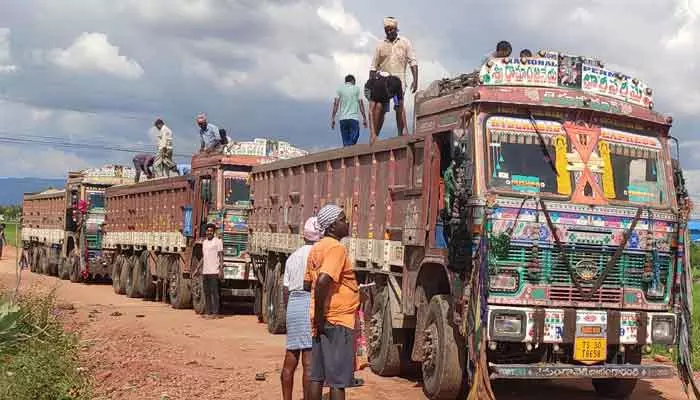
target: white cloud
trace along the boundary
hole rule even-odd
[[[140,78],[144,72],[143,68],[134,60],[120,54],[120,48],[110,43],[106,34],[102,33],[91,33],[83,32],[67,49],[54,49],[49,52],[48,59],[57,66],[69,70],[83,72],[97,72],[106,73],[120,78],[132,80]]]
[[[45,177],[57,178],[66,176],[67,171],[86,168],[90,166],[88,162],[79,156],[54,148],[30,147],[22,145],[9,145],[5,144],[0,147],[0,176],[29,177]]]
[[[0,74],[11,73],[17,71],[17,65],[12,64],[12,60],[10,46],[10,34],[11,32],[9,28],[4,28],[0,27]]]

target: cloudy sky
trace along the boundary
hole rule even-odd
[[[683,161],[692,179],[700,184],[700,134],[694,128],[700,123],[700,19],[700,0],[527,0],[456,1],[386,0],[380,2],[363,0],[0,0],[0,137],[61,137],[68,141],[113,146],[152,146],[148,131],[155,117],[163,117],[175,133],[176,153],[189,154],[198,147],[198,135],[192,119],[200,110],[208,113],[212,122],[226,128],[232,138],[275,137],[311,150],[339,145],[339,134],[328,129],[330,101],[344,74],[352,73],[364,80],[372,49],[382,33],[382,16],[393,15],[399,19],[401,33],[413,41],[419,59],[422,88],[435,79],[471,70],[499,39],[509,39],[515,48],[550,49],[600,57],[609,66],[647,81],[655,90],[656,109],[674,115],[674,134],[683,141]],[[0,143],[0,176],[62,177],[67,169],[114,162],[129,163],[130,153]]]

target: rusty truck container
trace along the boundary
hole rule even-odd
[[[186,175],[175,177],[150,180],[134,184],[112,186],[106,190],[106,214],[105,218],[103,248],[108,255],[114,291],[119,294],[125,294],[130,297],[154,297],[165,300],[170,289],[169,284],[175,285],[171,300],[175,306],[184,307],[189,299],[189,289],[179,278],[179,270],[189,270],[186,265],[188,244],[187,235],[191,228],[187,226],[187,215],[191,215],[191,206],[193,199],[193,188]],[[182,286],[186,293],[178,297],[178,289]]]
[[[400,298],[397,294],[411,286],[408,282],[415,279],[415,273],[422,262],[444,254],[444,250],[434,247],[434,238],[426,234],[426,220],[431,213],[431,202],[437,205],[439,191],[425,189],[425,175],[431,168],[424,168],[424,159],[430,159],[430,149],[426,149],[423,136],[404,136],[381,141],[372,146],[362,144],[258,166],[253,169],[251,186],[252,212],[249,221],[251,232],[251,251],[258,268],[264,272],[266,292],[263,316],[270,332],[284,332],[284,308],[281,295],[283,266],[287,256],[303,244],[300,233],[306,219],[315,214],[324,204],[333,203],[343,208],[350,224],[350,236],[343,240],[348,249],[349,256],[361,281],[380,280],[393,289],[383,293],[381,309],[385,303],[390,305],[392,326],[399,332],[409,333],[415,323],[411,313],[404,313]]]
[[[74,282],[109,279],[108,266],[103,257],[101,244],[102,230],[105,214],[104,189],[112,185],[124,183],[134,178],[134,170],[120,165],[107,165],[102,167],[68,172],[65,189],[57,191],[49,191],[38,194],[25,195],[23,207],[23,219],[28,228],[23,235],[26,259],[32,269],[37,272],[58,276],[62,279],[69,279]]]
[[[23,197],[21,229],[21,236],[24,250],[32,272],[38,272],[55,275],[60,256],[60,249],[64,240],[66,212],[65,207],[65,190],[56,190],[51,189],[38,193],[25,193]]]

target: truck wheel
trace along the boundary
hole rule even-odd
[[[58,269],[60,265],[61,261],[60,256],[56,250],[52,248],[48,251],[49,261],[48,259],[50,275],[53,276],[59,276],[59,272]]]
[[[49,254],[46,248],[45,247],[41,247],[38,253],[39,253],[39,269],[42,274],[46,275],[50,275]]]
[[[597,394],[602,397],[614,399],[628,399],[634,390],[638,380],[636,379],[593,379],[592,383]]]
[[[636,379],[593,379],[592,383],[596,393],[603,397],[614,399],[628,399],[634,390],[638,380]],[[636,365],[641,364],[642,358],[641,347],[636,349],[630,350],[625,353],[625,363]],[[615,363],[615,360],[608,358],[607,363]]]
[[[135,270],[138,275],[137,288],[141,296],[145,299],[152,299],[155,295],[155,286],[153,282],[153,276],[149,264],[151,262],[148,252],[144,252],[137,262],[137,267]]]
[[[70,266],[69,259],[65,257],[61,257],[61,259],[59,265],[59,278],[63,280],[68,280],[70,277]]]
[[[206,311],[206,307],[205,298],[203,291],[203,277],[200,273],[193,278],[191,283],[192,291],[192,300],[193,308],[196,314],[202,314]]]
[[[256,284],[254,291],[254,314],[257,316],[259,324],[264,322],[263,294],[262,286],[260,284]]]
[[[397,376],[401,373],[401,355],[400,348],[394,341],[393,328],[392,324],[389,297],[389,288],[386,284],[383,288],[373,294],[367,301],[371,301],[371,303],[366,305],[369,311],[364,314],[371,319],[365,325],[368,331],[366,335],[369,340],[368,345],[368,356],[371,370],[378,375],[386,377]]]
[[[80,282],[80,260],[78,255],[72,254],[69,259],[69,278],[71,282],[76,283]]]
[[[191,281],[192,280],[183,278],[180,268],[180,264],[178,259],[174,259],[169,268],[168,292],[170,299],[170,303],[173,308],[178,309],[192,308]]]
[[[268,331],[273,334],[284,334],[286,331],[286,308],[284,303],[283,284],[283,275],[281,262],[278,262],[275,267],[272,277],[272,287],[270,293],[268,307]]]
[[[130,298],[138,298],[140,295],[138,284],[139,276],[139,271],[140,258],[136,255],[131,255],[126,263],[127,267],[126,282],[126,296]]]
[[[261,305],[262,323],[267,324],[269,317],[268,313],[269,309],[270,298],[273,288],[273,269],[266,268],[265,277],[262,288],[263,288],[262,298]]]
[[[432,400],[444,400],[457,398],[465,387],[464,360],[464,346],[457,330],[449,322],[449,311],[450,307],[449,296],[445,295],[437,295],[432,298],[430,304],[424,332],[423,355],[422,364],[423,390],[426,397]]]
[[[36,246],[34,246],[31,251],[31,258],[32,262],[33,272],[37,273],[41,273],[40,264],[39,266],[40,258],[40,247]]]
[[[125,259],[122,255],[117,255],[112,265],[111,277],[112,279],[112,284],[115,294],[125,294],[126,282],[121,280],[122,274],[122,270]]]

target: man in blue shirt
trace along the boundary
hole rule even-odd
[[[208,123],[206,115],[204,113],[200,113],[196,118],[196,122],[200,129],[199,133],[201,142],[200,151],[208,152],[221,151],[222,144],[221,141],[221,136],[219,132],[219,128],[212,124]]]
[[[344,85],[338,88],[336,97],[334,100],[332,116],[331,128],[335,130],[336,121],[336,117],[340,108],[340,128],[343,146],[350,146],[356,144],[358,140],[360,131],[359,124],[359,115],[361,111],[363,122],[363,126],[367,128],[367,121],[364,106],[360,96],[360,89],[355,84],[355,79],[353,75],[346,75]]]

